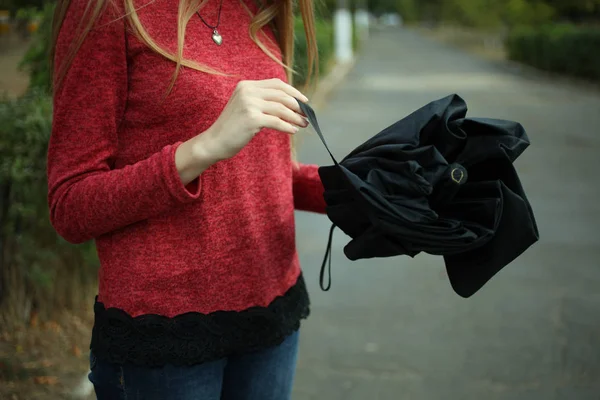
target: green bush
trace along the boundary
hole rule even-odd
[[[308,66],[308,62],[306,54],[307,48],[305,35],[302,20],[298,16],[295,21],[295,53],[294,68],[297,73],[294,77],[294,85],[301,86],[305,84],[307,79]],[[333,27],[331,22],[317,18],[316,25],[317,42],[319,53],[319,71],[321,75],[327,72],[327,67],[332,58],[334,49],[333,36]]]
[[[507,52],[510,59],[544,70],[592,80],[600,81],[600,35],[600,27],[580,27],[568,24],[559,24],[540,28],[526,27],[515,28],[508,36],[506,43]]]
[[[30,77],[30,83],[27,93],[23,97],[15,98],[0,95],[0,326],[9,329],[26,321],[32,311],[48,318],[65,309],[74,310],[90,302],[88,289],[94,288],[98,263],[96,252],[92,242],[79,246],[70,245],[57,234],[50,223],[47,199],[46,158],[52,123],[52,101],[50,93],[49,45],[54,3],[46,3],[40,16],[40,25],[20,66]]]
[[[47,317],[65,308],[72,309],[81,306],[84,288],[94,283],[98,264],[93,243],[77,246],[69,244],[58,235],[50,224],[47,199],[46,158],[48,141],[51,133],[52,105],[51,97],[43,90],[33,89],[20,98],[0,98],[0,321],[0,325],[11,326],[25,318],[34,309]]]
[[[51,99],[36,92],[32,92],[18,99],[3,98],[0,104],[0,192],[3,198],[0,211],[2,233],[0,247],[12,249],[8,253],[11,259],[9,263],[13,266],[17,264],[24,269],[24,274],[32,277],[40,283],[47,282],[48,276],[32,271],[39,268],[34,261],[29,259],[38,249],[32,245],[35,240],[29,235],[45,230],[44,227],[49,225],[47,219],[45,162],[46,156],[46,148],[51,129]],[[7,260],[3,259],[3,266]],[[29,263],[32,268],[27,268]]]
[[[19,66],[20,69],[28,73],[30,78],[29,88],[33,89],[40,89],[49,92],[51,87],[51,76],[49,62],[49,55],[52,32],[52,25],[55,3],[47,3],[39,14],[40,18],[40,24],[38,30],[33,37],[29,48]]]

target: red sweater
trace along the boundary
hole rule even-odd
[[[101,264],[98,301],[105,307],[118,309],[131,316],[154,314],[170,317],[189,312],[207,314],[219,310],[241,311],[255,306],[266,307],[296,284],[301,274],[295,244],[294,209],[324,213],[323,189],[315,166],[300,165],[294,168],[290,155],[290,136],[279,132],[263,130],[234,158],[217,163],[186,187],[182,185],[174,163],[174,154],[178,145],[209,128],[220,114],[239,80],[286,79],[284,69],[268,57],[250,38],[248,32],[250,17],[238,0],[223,0],[220,29],[223,45],[218,47],[211,39],[212,31],[196,16],[188,23],[184,56],[228,73],[231,77],[217,76],[183,68],[171,94],[163,100],[174,71],[174,63],[151,51],[128,28],[125,21],[109,8],[81,47],[66,78],[55,95],[53,128],[48,157],[49,201],[52,222],[58,233],[70,242],[79,243],[95,239]],[[172,51],[176,50],[177,2],[156,1],[138,9],[139,17],[150,35],[159,44]],[[87,0],[73,0],[59,35],[56,59],[60,65],[73,39]],[[210,0],[200,13],[208,23],[215,23],[219,2]],[[265,31],[274,41],[273,32]]]

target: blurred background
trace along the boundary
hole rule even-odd
[[[413,399],[600,400],[600,177],[600,0],[322,0],[317,2],[320,78],[315,91],[319,120],[333,152],[340,158],[375,133],[427,103],[455,92],[467,101],[470,116],[501,118],[522,122],[533,143],[516,164],[540,226],[541,240],[470,299],[465,300],[452,293],[441,258],[428,256],[348,262],[341,251],[347,240],[339,230],[334,239],[333,289],[325,294],[318,289],[318,272],[326,246],[329,223],[324,216],[297,213],[298,247],[312,298],[313,315],[304,325],[294,399]],[[51,125],[51,103],[47,57],[54,2],[41,0],[3,0],[0,6],[0,314],[0,400],[92,398],[85,380],[98,262],[92,243],[74,247],[58,237],[49,224],[46,201],[45,156]],[[303,136],[299,153],[300,161],[328,165],[331,161],[315,135]],[[301,20],[297,20],[296,86],[303,87],[306,71]]]

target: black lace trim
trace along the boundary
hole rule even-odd
[[[303,277],[301,275],[296,284],[283,295],[277,298],[267,307],[253,307],[240,312],[228,311],[219,311],[208,314],[194,313],[187,313],[170,318],[152,314],[143,315],[133,318],[122,310],[115,308],[106,309],[102,303],[96,301],[94,308],[95,319],[90,348],[98,359],[117,364],[132,364],[150,366],[161,366],[166,364],[181,365],[192,365],[216,360],[229,356],[255,351],[280,344],[289,335],[299,329],[301,320],[307,318],[310,312],[308,295]]]

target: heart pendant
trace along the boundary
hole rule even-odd
[[[218,45],[220,46],[222,43],[222,37],[216,29],[213,32],[212,37],[213,41]]]

